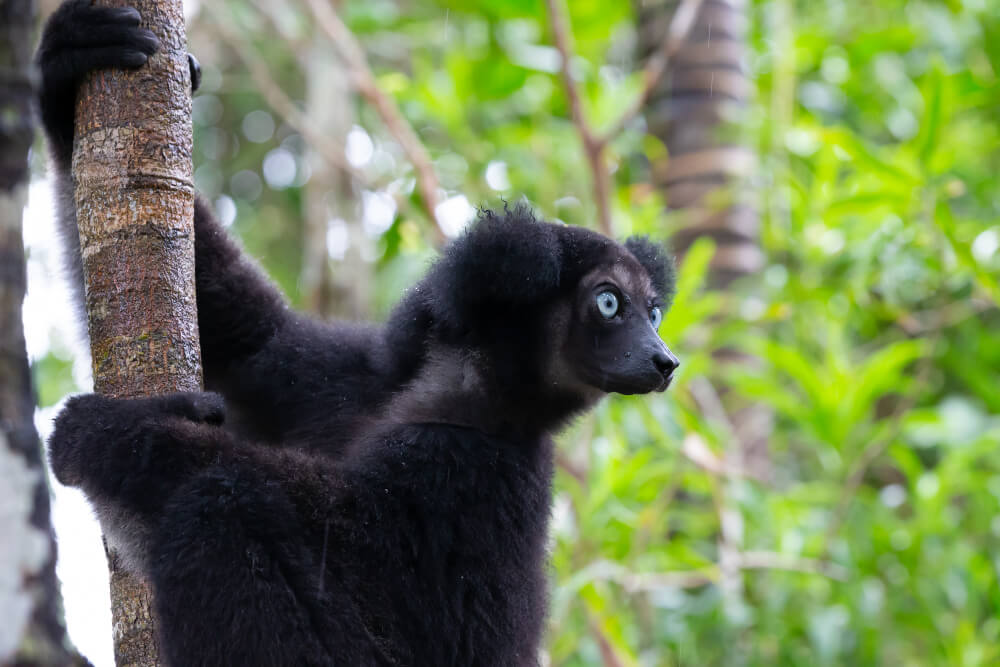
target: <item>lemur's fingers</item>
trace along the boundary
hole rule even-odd
[[[160,403],[160,409],[167,414],[183,418],[195,422],[216,425],[223,424],[225,417],[225,403],[223,398],[218,394],[210,392],[184,392],[157,397],[152,400]]]
[[[191,82],[191,88],[192,92],[197,91],[200,86],[202,74],[202,72],[200,64],[193,54],[189,53],[187,54],[190,72]]]
[[[88,0],[66,3],[50,18],[43,32],[38,58],[44,78],[50,80],[78,79],[91,70],[113,67],[135,68],[143,65],[160,47],[159,39],[149,30],[140,26],[140,13],[133,8],[112,8],[91,6]]]

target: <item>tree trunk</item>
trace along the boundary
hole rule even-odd
[[[759,218],[746,182],[757,160],[752,150],[741,143],[738,122],[753,89],[747,73],[745,0],[703,0],[686,42],[672,58],[664,75],[650,95],[646,110],[648,131],[667,146],[666,158],[652,165],[654,182],[663,192],[668,209],[681,214],[682,227],[673,237],[676,252],[683,254],[699,237],[713,238],[718,247],[710,265],[709,283],[719,288],[762,269],[765,258],[759,246]],[[732,393],[724,384],[694,378],[690,387],[701,407],[731,430],[732,442],[727,452],[735,468],[763,480],[772,476],[768,444],[772,428],[772,412],[765,406],[749,404]],[[743,544],[742,522],[726,520],[739,512],[735,503],[721,502],[719,546],[720,586],[725,600],[736,608],[742,605],[743,583],[738,563]],[[679,0],[637,0],[640,54],[648,54],[661,47]],[[731,349],[717,349],[713,354],[720,365],[727,363],[753,364],[756,360]]]
[[[159,37],[161,49],[143,68],[133,72],[99,70],[81,88],[77,103],[73,171],[95,385],[97,392],[116,397],[133,397],[183,390],[199,390],[202,382],[194,281],[194,257],[191,106],[190,83],[181,0],[127,0],[142,14],[143,24]],[[148,587],[122,568],[114,553],[110,553],[112,612],[117,665],[159,665]],[[116,0],[105,4],[121,6],[127,3]]]
[[[649,99],[646,111],[648,131],[666,144],[667,156],[653,167],[654,181],[664,194],[668,209],[682,214],[682,227],[673,237],[674,249],[682,255],[698,237],[711,237],[718,246],[710,267],[710,283],[721,288],[735,279],[755,273],[763,266],[764,256],[759,246],[759,218],[746,181],[757,160],[752,150],[741,143],[738,122],[753,89],[747,75],[747,61],[745,0],[703,0],[685,44],[678,50]],[[724,387],[719,391],[730,413],[742,467],[759,477],[768,477],[771,469],[766,445],[771,431],[771,412],[754,406],[732,404]],[[659,48],[678,4],[677,0],[640,0],[638,8],[640,54],[648,54]],[[719,361],[752,364],[753,360],[725,348],[716,352]]]
[[[666,145],[668,157],[653,166],[655,184],[663,190],[669,210],[683,211],[683,229],[674,236],[675,250],[682,254],[699,236],[715,238],[718,248],[711,266],[713,284],[726,285],[735,278],[756,272],[764,264],[758,241],[759,221],[754,205],[748,199],[744,183],[756,161],[752,150],[741,144],[735,123],[753,88],[747,77],[745,40],[748,22],[744,12],[744,0],[703,0],[686,42],[670,62],[667,71],[650,96],[646,113],[649,131]],[[678,2],[674,0],[641,0],[638,7],[640,54],[647,55],[659,48]]]
[[[366,320],[369,314],[371,275],[371,264],[364,260],[364,247],[374,245],[362,230],[360,208],[351,174],[345,169],[328,161],[318,152],[310,150],[306,154],[311,166],[309,182],[305,186],[305,225],[301,287],[307,309],[325,318],[336,316],[356,320]],[[354,89],[350,81],[347,66],[332,48],[325,34],[316,29],[305,66],[307,79],[306,114],[310,126],[321,132],[343,151],[353,120]],[[327,236],[332,232],[346,245],[336,276],[332,270]]]
[[[38,437],[33,424],[34,404],[21,316],[25,287],[25,266],[21,227],[22,213],[27,195],[29,176],[28,156],[33,136],[31,102],[34,91],[31,58],[35,8],[33,0],[0,0],[0,481],[0,620],[0,665],[57,665],[86,664],[82,658],[70,650],[62,618],[60,592],[55,572],[56,550],[50,519],[49,496]]]

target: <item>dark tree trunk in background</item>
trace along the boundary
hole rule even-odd
[[[649,97],[645,114],[649,132],[662,141],[668,150],[665,159],[652,165],[655,184],[663,193],[669,210],[681,213],[682,227],[672,238],[674,249],[681,256],[697,238],[711,237],[718,246],[710,267],[710,284],[724,288],[735,279],[755,273],[763,267],[764,257],[759,245],[759,217],[747,182],[756,163],[755,153],[742,140],[739,124],[754,87],[747,75],[747,31],[746,0],[703,0],[687,39],[669,63],[668,69]],[[740,457],[743,468],[763,478],[770,474],[767,442],[771,429],[771,412],[751,405],[739,404],[722,386],[718,391],[727,407],[739,447],[735,454]],[[637,0],[640,57],[644,58],[660,47],[679,0]],[[753,360],[727,349],[716,352],[718,360],[752,365]]]
[[[25,258],[21,231],[22,213],[27,197],[29,178],[28,156],[34,133],[31,110],[35,82],[31,59],[36,14],[33,0],[0,0],[0,665],[44,666],[86,664],[82,658],[70,650],[62,619],[60,592],[55,572],[56,546],[50,522],[49,496],[38,436],[33,421],[35,405],[20,314],[26,286]]]
[[[190,83],[181,0],[127,0],[142,13],[143,23],[159,37],[161,50],[136,72],[98,71],[82,86],[77,104],[73,170],[78,221],[87,294],[86,300],[96,392],[116,397],[132,397],[201,388],[201,367],[194,284],[194,259],[191,108]],[[109,555],[116,664],[121,665],[159,665],[148,587],[122,568],[113,552]],[[105,3],[123,6],[124,0]]]
[[[685,212],[683,230],[674,237],[675,250],[682,254],[697,237],[711,236],[719,247],[711,266],[713,282],[719,286],[760,269],[764,260],[758,244],[759,220],[754,206],[745,195],[745,181],[756,161],[752,150],[741,143],[737,123],[753,89],[747,76],[745,39],[748,25],[743,0],[704,0],[685,43],[679,50],[648,100],[646,115],[649,132],[665,143],[669,154],[661,163],[653,165],[655,184],[663,190],[669,209]],[[640,54],[643,58],[660,47],[678,0],[638,0]]]

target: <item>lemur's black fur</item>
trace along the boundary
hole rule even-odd
[[[195,209],[197,303],[206,386],[211,391],[122,401],[89,394],[69,400],[49,441],[51,465],[60,481],[83,489],[97,510],[108,538],[134,568],[153,583],[161,646],[169,665],[535,665],[545,612],[545,545],[552,471],[552,433],[607,392],[640,393],[665,389],[677,364],[653,326],[674,289],[670,261],[657,245],[633,238],[623,246],[585,229],[538,222],[525,207],[483,213],[403,299],[385,325],[325,324],[294,313],[199,201]],[[80,285],[70,167],[76,87],[86,72],[103,67],[141,67],[159,46],[133,9],[94,8],[88,0],[69,0],[48,20],[37,56],[42,73],[41,112],[59,188],[60,219]]]

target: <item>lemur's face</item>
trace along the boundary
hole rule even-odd
[[[574,297],[569,315],[569,326],[563,350],[567,365],[579,381],[604,393],[638,394],[666,390],[679,363],[659,335],[658,329],[662,319],[662,304],[651,284],[647,273],[635,259],[624,254],[612,263],[598,266],[581,280]]]

